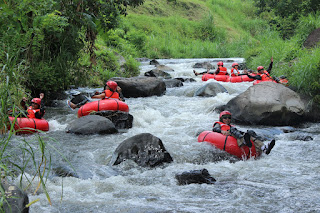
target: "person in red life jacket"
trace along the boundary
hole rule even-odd
[[[217,64],[218,67],[214,74],[219,75],[229,75],[228,71],[227,73],[227,68],[225,67],[223,67],[223,62],[221,61],[220,60]]]
[[[265,81],[275,80],[270,75],[272,69],[273,63],[273,57],[271,57],[271,61],[267,70],[265,70],[263,66],[258,66],[257,68],[258,74],[256,75],[247,74],[248,77],[253,79]]]
[[[35,118],[40,119],[44,116],[45,112],[44,105],[43,101],[42,101],[44,97],[44,93],[40,93],[40,98],[33,98],[31,101],[31,107],[30,105],[27,109],[27,117],[30,118]],[[21,105],[25,110],[26,108],[26,98],[23,98],[22,102],[21,100]]]
[[[90,98],[99,99],[119,99],[119,100],[123,101],[123,99],[120,95],[121,91],[121,89],[117,84],[115,81],[108,81],[106,84],[104,91],[100,94],[94,95]]]
[[[235,62],[235,63],[232,64],[231,75],[231,77],[239,76],[240,74],[239,69],[238,71],[239,64]]]
[[[237,139],[238,146],[241,147],[245,145],[245,146],[252,147],[252,142],[254,143],[256,150],[260,153],[265,152],[263,153],[269,154],[271,151],[275,144],[275,140],[272,140],[269,144],[265,145],[264,144],[263,142],[258,139],[257,140],[257,136],[254,131],[250,130],[249,130],[245,133],[235,128],[234,125],[231,125],[231,113],[228,111],[222,111],[219,116],[219,122],[214,123],[212,131],[220,133],[226,136],[231,136]]]
[[[220,60],[217,64],[218,67],[216,71],[212,72],[211,73],[209,68],[208,67],[207,71],[200,73],[199,73],[194,70],[193,71],[196,76],[206,74],[210,74],[225,75],[229,75],[227,71],[227,68],[225,67],[223,67],[223,62],[221,61]]]

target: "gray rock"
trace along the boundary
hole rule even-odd
[[[88,115],[79,118],[72,123],[67,126],[67,133],[81,134],[85,135],[92,134],[110,134],[117,133],[118,131],[115,127],[115,125],[108,119],[104,117],[96,115]]]
[[[158,77],[166,79],[170,79],[172,78],[170,74],[164,71],[156,69],[152,69],[154,70],[151,70],[147,72],[144,73],[145,76],[150,77]]]
[[[211,82],[201,87],[195,92],[194,96],[210,97],[214,97],[215,96],[219,93],[224,93],[228,91],[220,84],[215,82]]]
[[[29,203],[29,200],[27,194],[16,186],[8,183],[4,181],[1,182],[1,187],[2,187],[5,193],[6,201],[3,202],[3,208],[4,212],[21,213],[28,213],[30,209],[25,206]]]
[[[111,165],[117,165],[126,160],[132,160],[140,166],[145,167],[154,167],[160,165],[164,163],[169,163],[173,161],[172,157],[166,150],[161,140],[149,133],[143,133],[138,135],[134,136],[123,141],[117,148],[114,153],[110,162]]]
[[[155,96],[153,95],[159,96],[164,94],[166,90],[166,86],[163,80],[163,79],[151,77],[147,77],[139,76],[140,77],[126,78],[111,78],[110,80],[116,81],[122,89],[123,96],[128,98],[131,97],[144,97]]]
[[[132,128],[133,118],[134,117],[130,114],[125,112],[119,111],[100,111],[93,114],[101,116],[110,119],[117,129],[127,129]]]
[[[303,115],[305,111],[305,107],[298,94],[290,89],[280,84],[269,82],[262,82],[249,88],[244,92],[231,100],[224,106],[218,108],[221,110],[227,110],[231,112],[233,118],[236,122],[250,124],[279,126],[292,125],[298,124],[303,121]]]
[[[175,176],[178,181],[178,185],[185,185],[194,183],[199,184],[205,183],[208,184],[214,184],[216,181],[209,173],[207,169],[203,169],[201,170],[194,170],[186,172],[184,172],[181,174],[176,174],[176,176]]]
[[[183,85],[182,81],[181,81],[177,79],[171,79],[163,81],[165,82],[167,88],[179,87],[183,86]]]

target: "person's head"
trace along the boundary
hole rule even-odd
[[[223,62],[221,61],[220,60],[217,64],[218,67],[221,66],[223,67]]]
[[[41,104],[41,99],[39,98],[34,98],[31,100],[32,106],[34,109],[39,109]]]
[[[112,91],[116,91],[118,85],[117,84],[115,81],[108,81],[106,84],[107,87]]]
[[[232,67],[235,68],[235,67],[238,68],[239,64],[235,62],[235,63],[232,64]]]
[[[222,111],[219,116],[220,123],[221,122],[222,122],[226,124],[230,124],[231,122],[231,113],[228,111]]]
[[[264,69],[264,67],[263,66],[259,66],[258,65],[257,70],[259,73],[263,73]]]

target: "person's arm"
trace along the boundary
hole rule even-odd
[[[216,123],[213,127],[212,131],[215,132],[221,133],[221,125],[218,123]]]
[[[105,98],[105,94],[103,91],[103,93],[96,95],[95,95],[90,98],[97,99],[101,99]]]
[[[273,65],[273,57],[271,57],[271,61],[267,70],[267,71],[270,75]]]
[[[35,118],[41,119],[44,115],[45,113],[45,108],[44,97],[44,93],[40,93],[40,96],[39,96],[41,100],[40,109],[40,111],[35,113]]]
[[[219,66],[216,71],[215,70],[214,74],[218,74],[220,71]]]
[[[253,76],[249,74],[247,74],[248,77],[252,79],[259,80],[261,80],[262,79],[260,75]]]
[[[121,91],[122,91],[121,87],[118,86],[117,89],[117,91],[119,95],[119,100],[123,101],[124,103],[125,100],[123,95]]]

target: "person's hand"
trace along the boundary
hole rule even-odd
[[[271,58],[271,62],[273,62],[273,55]]]
[[[40,93],[39,97],[41,98],[39,99],[43,99],[44,97],[44,93]]]
[[[228,131],[221,131],[222,134],[226,136],[230,136],[230,132]]]
[[[122,90],[121,87],[117,86],[117,89],[116,89],[119,94]]]
[[[23,97],[22,100],[23,102],[27,102],[29,100],[25,97]]]

